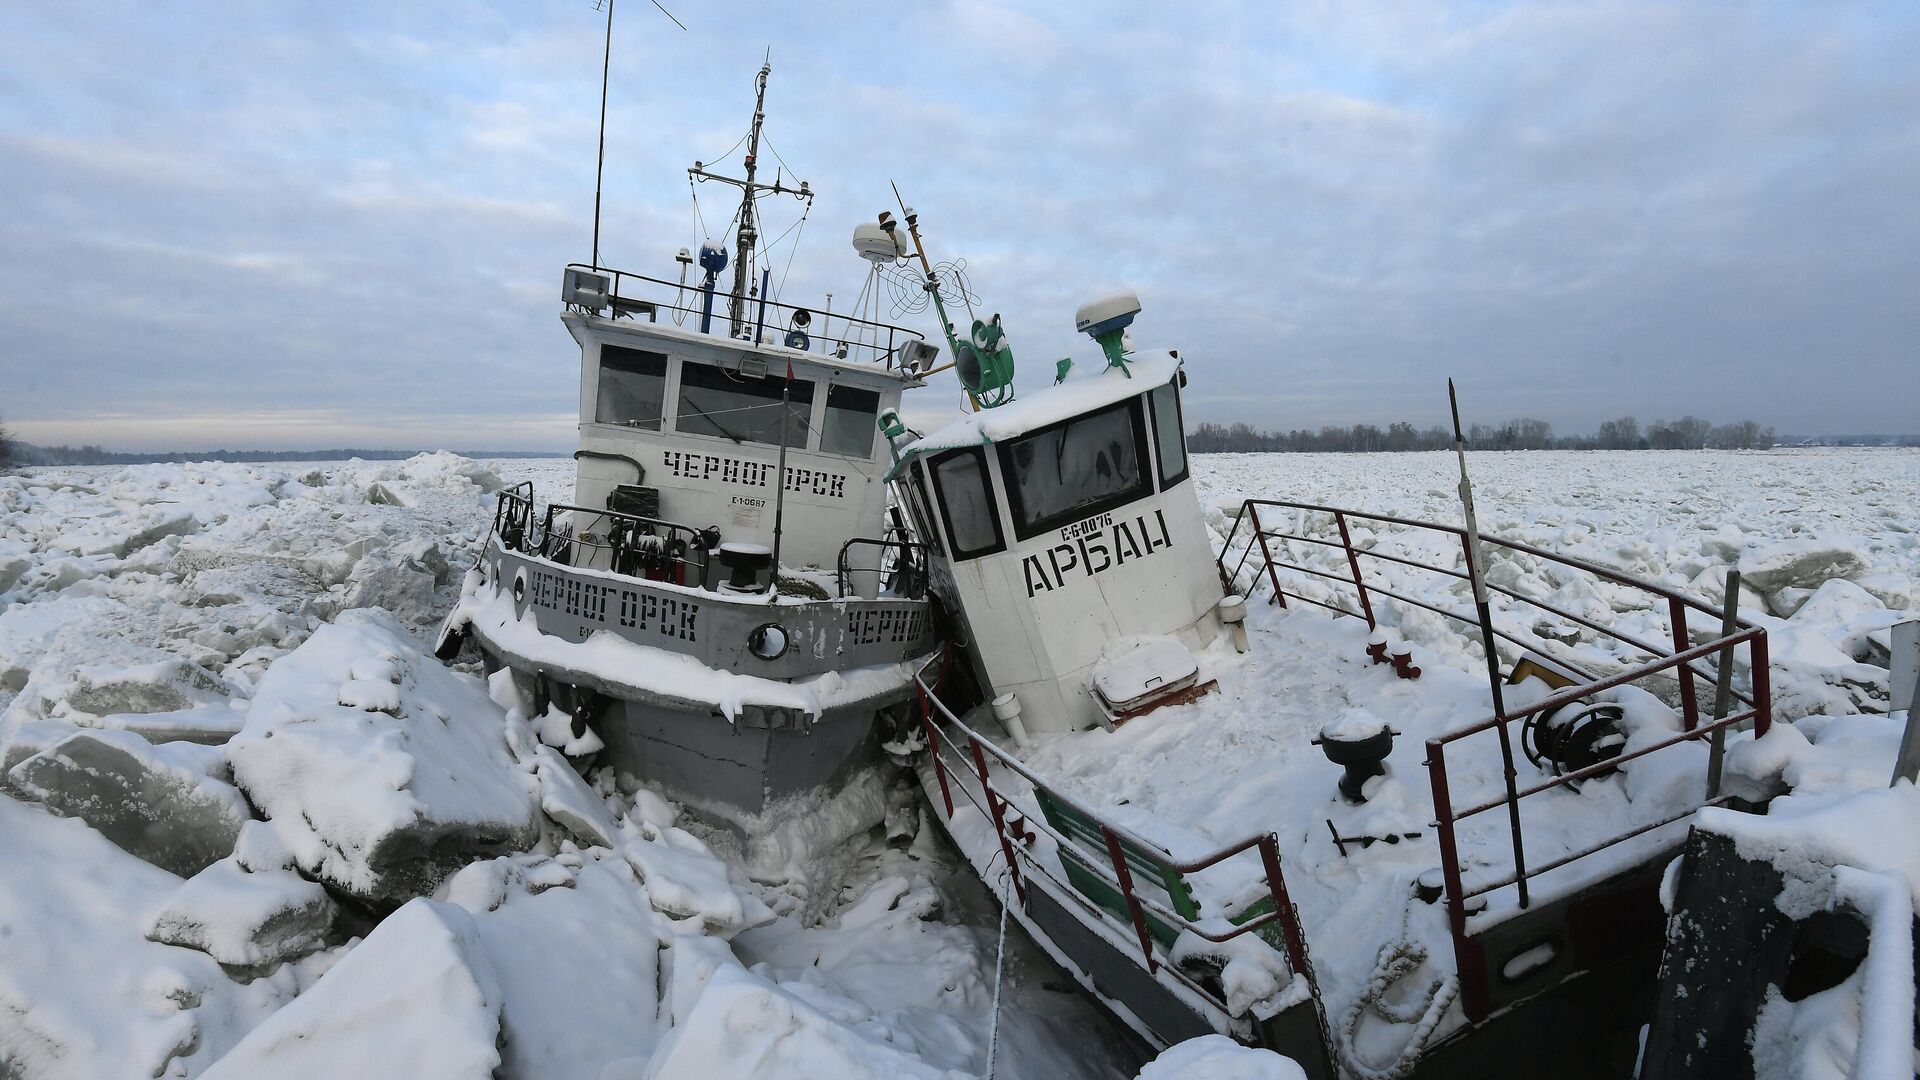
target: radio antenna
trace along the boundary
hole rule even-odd
[[[599,269],[599,248],[603,177],[605,153],[605,136],[610,66],[611,38],[615,0],[605,0],[606,20],[601,104],[600,108],[592,250],[592,263],[595,270]]]
[[[595,270],[600,269],[599,248],[603,181],[605,153],[605,138],[610,67],[611,40],[615,0],[595,0],[594,10],[601,10],[603,1],[606,15],[603,61],[602,96],[600,106],[592,250],[592,265]],[[656,0],[652,0],[655,7],[684,31],[688,28]]]
[[[1515,770],[1504,702],[1495,633],[1485,578],[1484,550],[1481,544],[1465,456],[1466,441],[1462,430],[1454,384],[1449,377],[1448,390],[1460,476],[1458,491],[1464,509],[1467,569],[1481,634],[1504,766],[1504,781],[1517,876],[1515,881],[1520,908],[1530,906],[1518,813]]]

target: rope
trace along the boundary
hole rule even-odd
[[[1429,1038],[1459,990],[1458,975],[1446,973],[1435,980],[1424,1004],[1397,1006],[1385,1001],[1386,990],[1426,964],[1429,955],[1425,946],[1412,940],[1408,928],[1409,908],[1403,910],[1401,937],[1381,945],[1370,981],[1345,1012],[1341,1027],[1345,1042],[1338,1047],[1344,1071],[1361,1080],[1403,1080],[1413,1072]],[[1379,1065],[1362,1057],[1357,1044],[1358,1030],[1369,1010],[1393,1025],[1414,1025],[1414,1031],[1395,1061]]]
[[[696,219],[696,227],[703,241],[710,240],[710,235],[704,223],[704,219],[698,199],[697,193],[692,176],[689,175],[689,185],[693,208]]]
[[[776,247],[798,228],[804,225],[805,219],[811,208],[811,201],[809,201],[800,219],[790,225],[780,234],[770,241],[760,244],[756,251],[756,262],[770,271],[771,267],[771,252]]]
[[[732,153],[745,143],[751,131],[750,129],[741,135],[739,139],[726,151],[717,157],[706,159],[708,165],[723,163],[729,160]]]
[[[790,174],[797,176],[797,171],[787,164],[772,143],[769,137],[763,132],[762,137],[762,141],[773,154],[781,166]]]
[[[1008,887],[1011,876],[1011,866],[1001,872],[1001,904],[992,1003],[990,1018],[989,1040],[986,1079],[993,1080],[997,1047],[997,1036],[1009,903]]]
[[[789,257],[778,285],[773,292],[776,298],[783,294],[785,284],[791,270],[791,265],[798,248],[801,238],[804,234],[804,226],[810,213],[812,202],[809,200],[798,223],[799,232],[790,248]]]

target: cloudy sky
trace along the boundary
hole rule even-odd
[[[771,147],[819,192],[782,298],[844,308],[865,271],[846,242],[853,224],[890,205],[890,179],[918,206],[937,257],[964,256],[984,305],[1003,312],[1029,383],[1065,354],[1097,355],[1070,327],[1078,301],[1122,284],[1142,295],[1139,345],[1180,347],[1193,376],[1188,417],[1286,428],[1363,421],[1443,422],[1445,376],[1458,377],[1472,418],[1532,415],[1578,432],[1611,415],[1753,417],[1789,432],[1920,432],[1920,7],[1909,3],[1456,5],[1328,3],[1073,5],[669,2],[685,33],[642,0],[621,0],[615,32],[603,253],[608,265],[670,275],[674,250],[700,241],[684,169],[724,153],[746,129],[759,59],[772,48]],[[557,317],[560,267],[589,253],[602,22],[588,0],[504,0],[498,3],[98,3],[0,7],[0,416],[25,439],[137,449],[360,446],[566,449],[571,446],[577,353]],[[729,210],[710,184],[701,203],[714,230]]]

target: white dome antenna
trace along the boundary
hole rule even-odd
[[[903,253],[894,234],[878,222],[865,222],[855,226],[852,239],[854,249],[859,256],[875,264],[890,263]]]
[[[1138,295],[1129,289],[1092,300],[1082,305],[1076,313],[1076,330],[1087,333],[1102,347],[1110,367],[1118,367],[1131,377],[1125,366],[1126,330],[1142,309]]]

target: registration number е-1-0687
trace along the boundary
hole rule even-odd
[[[1163,511],[1155,509],[1150,516],[1142,514],[1116,523],[1111,512],[1060,529],[1058,542],[1044,551],[1024,556],[1022,565],[1028,598],[1065,586],[1068,576],[1091,577],[1172,546]]]

